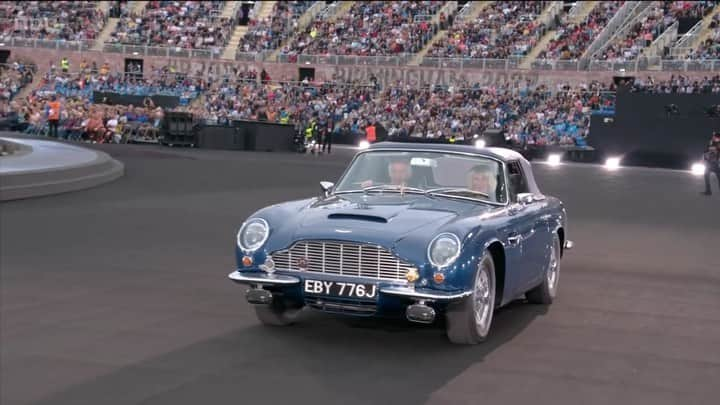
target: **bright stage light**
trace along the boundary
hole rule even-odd
[[[559,154],[550,154],[547,159],[547,163],[552,166],[556,166],[560,165],[562,160],[562,156]]]
[[[486,141],[483,139],[479,139],[475,141],[475,147],[479,149],[485,148],[486,146]]]
[[[611,157],[606,160],[605,164],[605,168],[609,170],[617,170],[620,166],[621,157]]]
[[[368,149],[370,145],[370,143],[366,140],[361,140],[358,145],[358,148],[361,150]]]
[[[705,164],[701,162],[697,162],[692,165],[691,169],[691,173],[696,176],[702,176],[705,174],[706,168]]]

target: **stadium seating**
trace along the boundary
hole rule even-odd
[[[483,9],[479,16],[471,21],[457,21],[450,27],[444,40],[436,42],[428,53],[427,57],[450,57],[504,59],[509,57],[525,55],[535,44],[539,35],[544,27],[536,22],[537,17],[541,14],[548,2],[498,1]]]
[[[693,60],[711,60],[720,59],[720,14],[716,14],[713,18],[711,25],[712,32],[709,37],[700,43],[699,46],[687,55],[687,58]]]
[[[258,21],[251,21],[251,29],[247,32],[238,45],[239,52],[253,52],[269,50],[273,50],[279,47],[283,40],[287,39],[291,34],[297,19],[312,5],[313,1],[296,1],[288,2],[280,1],[275,3],[271,15],[266,19]]]
[[[597,4],[585,20],[580,23],[563,26],[559,29],[557,37],[548,44],[547,48],[538,55],[538,59],[561,60],[570,60],[579,59],[584,53],[587,48],[615,14],[622,5],[623,1],[602,1]]]
[[[33,71],[30,67],[18,62],[7,65],[0,65],[0,102],[6,102],[12,100],[14,96],[18,94],[22,88],[32,82],[33,78]]]
[[[305,32],[297,34],[281,52],[286,55],[308,54],[313,55],[345,55],[378,56],[419,52],[432,37],[437,30],[437,25],[430,22],[444,4],[439,1],[391,1],[387,2],[369,1],[356,1],[347,14],[334,21],[320,18],[313,21]]]
[[[0,6],[0,33],[4,36],[8,36],[31,39],[78,41],[92,40],[96,38],[105,24],[107,17],[103,12],[98,9],[98,2],[90,1],[1,1]]]
[[[136,45],[161,46],[176,47],[190,49],[217,48],[217,54],[228,41],[233,28],[233,21],[219,16],[220,12],[225,5],[224,1],[186,1],[182,2],[164,1],[149,1],[141,15],[135,15],[131,13],[120,19],[115,30],[106,42]]]
[[[619,61],[634,60],[644,48],[648,46],[680,18],[689,17],[701,18],[709,12],[715,6],[715,2],[707,1],[690,2],[686,1],[655,1],[643,19],[635,23],[627,35],[614,41],[597,57],[602,60]]]

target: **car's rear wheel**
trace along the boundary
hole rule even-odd
[[[526,297],[529,303],[547,305],[552,303],[557,294],[560,272],[560,257],[561,249],[559,234],[554,234],[549,260],[545,272],[542,283],[526,293]]]
[[[259,321],[265,325],[276,326],[286,326],[295,323],[302,306],[294,305],[288,301],[280,297],[274,297],[272,303],[265,305],[255,305],[256,315]]]
[[[488,336],[493,317],[495,306],[496,284],[494,260],[487,250],[478,265],[474,280],[473,293],[459,302],[449,305],[446,314],[446,330],[449,340],[456,344],[476,344],[485,340]]]

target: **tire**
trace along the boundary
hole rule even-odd
[[[291,306],[286,301],[279,298],[274,298],[272,303],[267,305],[255,305],[255,310],[257,318],[262,324],[270,326],[287,326],[295,323],[298,314],[302,308],[302,306]]]
[[[448,339],[455,344],[477,344],[485,341],[489,333],[495,307],[496,288],[495,269],[493,258],[489,252],[485,251],[476,271],[473,284],[473,294],[449,306],[446,313],[446,331]]]
[[[554,233],[550,257],[543,278],[543,282],[539,285],[526,293],[526,297],[529,303],[545,305],[551,305],[557,294],[560,272],[560,258],[561,250],[559,236]]]

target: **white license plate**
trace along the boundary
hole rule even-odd
[[[310,280],[305,279],[304,282],[304,292],[307,294],[362,299],[375,299],[377,296],[377,285],[373,284],[345,282]]]

